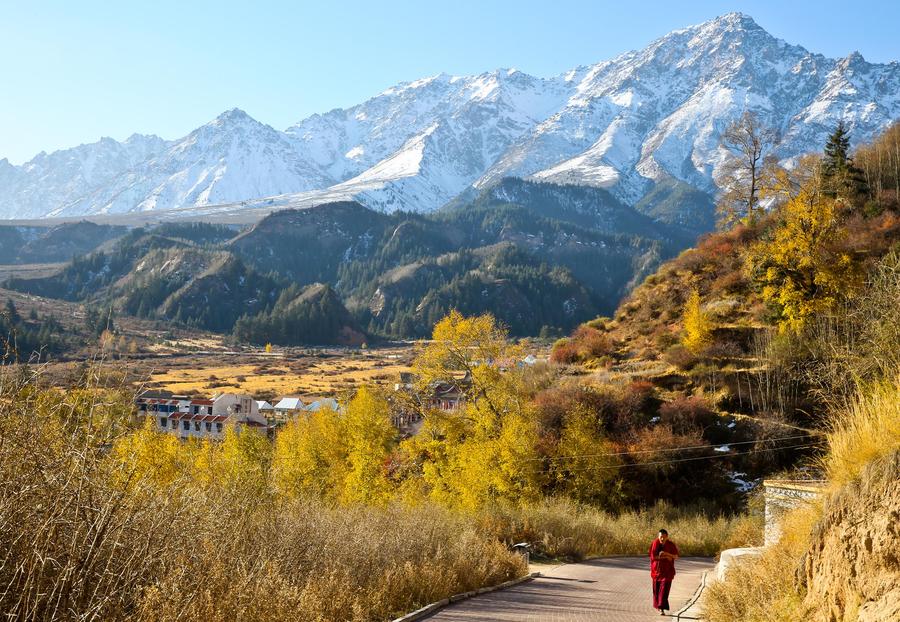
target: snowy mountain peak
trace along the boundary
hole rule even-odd
[[[459,195],[509,177],[606,188],[622,201],[634,205],[661,187],[713,194],[718,171],[727,154],[718,142],[722,129],[749,109],[780,134],[776,155],[786,159],[820,147],[838,119],[849,124],[854,141],[866,140],[900,117],[900,63],[870,64],[856,51],[841,59],[830,59],[772,36],[746,14],[734,12],[666,34],[645,47],[593,65],[582,65],[552,78],[539,78],[508,67],[464,77],[441,73],[396,85],[355,106],[312,115],[281,132],[234,107],[175,142],[138,134],[121,143],[105,138],[96,143],[38,156],[19,168],[0,161],[0,218],[104,213],[234,204],[267,197],[266,205],[309,205],[328,200],[353,198],[377,209],[433,210]]]
[[[234,125],[252,123],[259,123],[244,111],[242,109],[235,107],[224,112],[217,116],[210,124],[221,125]]]
[[[737,11],[724,14],[706,22],[704,24],[714,25],[721,28],[764,31],[751,16],[742,12]]]

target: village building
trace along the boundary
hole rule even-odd
[[[165,396],[145,394],[136,400],[138,416],[152,417],[157,430],[176,435],[180,438],[201,438],[220,439],[224,437],[226,425],[233,424],[238,430],[245,428],[265,432],[268,426],[265,417],[260,414],[258,404],[250,396],[226,393],[217,395],[212,399],[197,399],[184,396]]]
[[[316,400],[312,402],[305,407],[305,411],[310,412],[316,412],[322,409],[327,409],[336,412],[340,412],[341,408],[337,400],[333,398],[323,398],[325,399]]]
[[[301,397],[284,397],[273,406],[273,411],[269,416],[272,425],[279,426],[295,418],[305,410],[305,404]]]
[[[425,397],[425,405],[427,409],[445,411],[445,412],[458,410],[465,402],[466,394],[465,389],[468,388],[465,382],[457,381],[449,382],[445,381],[434,381],[429,386],[429,392]]]
[[[412,403],[419,404],[414,409],[422,411],[437,410],[448,412],[457,410],[465,404],[467,392],[471,389],[472,381],[468,373],[457,378],[444,381],[433,381],[427,386],[427,390],[423,393],[418,392],[416,386],[416,376],[408,372],[401,372],[399,382],[394,384],[394,391],[398,394],[405,394]],[[395,423],[399,427],[409,422],[410,413],[400,411],[410,410],[401,406],[403,399],[392,400],[398,405],[398,412]]]

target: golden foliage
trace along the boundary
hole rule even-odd
[[[702,309],[699,291],[694,287],[687,301],[683,313],[683,320],[684,334],[682,340],[683,345],[694,354],[701,352],[712,341],[712,331],[711,322],[708,316]]]
[[[455,310],[435,325],[432,341],[420,347],[413,369],[419,374],[421,391],[428,391],[433,382],[458,381],[463,373],[470,383],[465,406],[456,414],[437,417],[426,423],[426,430],[406,443],[404,449],[408,454],[422,459],[421,473],[431,498],[448,506],[474,509],[496,500],[528,501],[539,496],[541,476],[536,460],[538,435],[536,412],[530,400],[522,372],[514,364],[521,355],[521,348],[508,342],[506,331],[489,315],[466,318]],[[442,446],[434,452],[436,443]]]
[[[615,507],[618,503],[616,485],[618,474],[615,467],[622,463],[618,457],[603,454],[615,453],[613,444],[607,441],[604,437],[596,414],[583,405],[578,404],[565,415],[562,431],[552,463],[552,469],[560,490],[573,500],[580,502],[602,502],[607,507]]]
[[[356,394],[349,404],[343,419],[347,445],[347,471],[342,498],[346,502],[358,502],[379,505],[385,504],[390,498],[392,491],[386,472],[388,458],[396,433],[388,417],[388,405],[385,399],[373,389],[364,386]]]
[[[748,267],[755,280],[761,284],[763,298],[776,305],[781,311],[780,328],[799,332],[812,316],[835,309],[839,301],[853,294],[861,281],[861,274],[858,264],[842,244],[846,234],[842,226],[842,211],[846,205],[843,200],[827,197],[820,192],[815,184],[806,184],[780,211],[780,221],[768,239],[764,239],[752,245],[748,254]]]
[[[387,473],[388,460],[396,433],[388,418],[388,403],[375,389],[364,386],[357,391],[344,412],[337,412],[327,408],[304,414],[287,423],[276,435],[272,463],[272,483],[279,494],[287,498],[310,496],[319,497],[348,504],[359,503],[383,505],[391,499],[393,492]]]
[[[347,447],[338,413],[328,408],[323,408],[290,421],[276,433],[273,453],[272,480],[277,493],[288,498],[310,495],[337,501],[343,488],[347,467]]]

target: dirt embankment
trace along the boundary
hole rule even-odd
[[[860,622],[883,622],[900,619],[900,451],[875,461],[868,466],[859,480],[848,485],[825,505],[823,518],[814,534],[813,543],[804,558],[798,579],[807,586],[806,604],[818,613],[814,620],[837,622],[856,620]]]

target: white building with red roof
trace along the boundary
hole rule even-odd
[[[199,399],[182,396],[152,396],[146,394],[135,400],[139,416],[153,417],[155,426],[160,431],[174,434],[181,438],[199,438],[222,439],[227,425],[232,424],[239,430],[245,428],[252,429],[262,433],[267,432],[267,422],[265,417],[260,414],[258,404],[248,395],[226,393],[217,395],[210,399]]]

